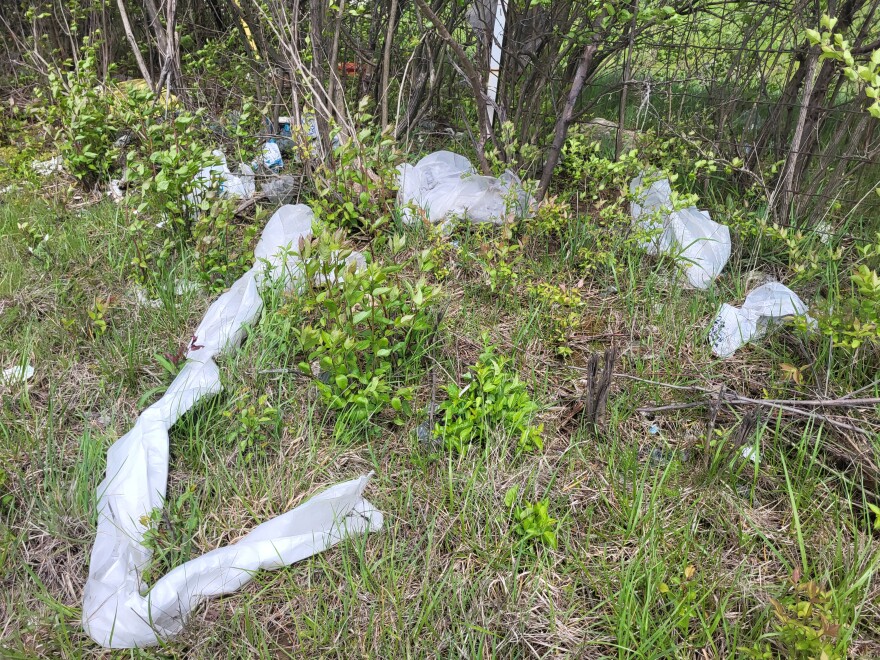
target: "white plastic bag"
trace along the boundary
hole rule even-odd
[[[668,179],[662,179],[652,182],[647,188],[643,188],[644,172],[630,182],[630,191],[638,197],[631,203],[631,215],[639,227],[655,236],[642,244],[649,254],[672,253],[678,258],[688,282],[696,288],[706,289],[722,271],[730,257],[731,241],[728,227],[713,221],[707,212],[691,207],[675,211],[671,200],[672,192]]]
[[[23,383],[33,377],[35,370],[29,363],[23,366],[15,366],[4,369],[0,378],[0,386],[11,386]]]
[[[185,364],[161,399],[142,412],[132,429],[109,448],[107,455],[106,477],[98,487],[98,525],[83,596],[83,627],[93,640],[105,647],[124,648],[153,645],[180,632],[191,610],[207,597],[233,592],[249,581],[256,570],[280,568],[325,550],[347,536],[380,529],[383,515],[362,497],[369,475],[333,486],[294,509],[260,525],[233,544],[215,550],[175,568],[151,586],[142,583],[141,576],[152,556],[143,543],[150,512],[163,506],[167,486],[170,427],[202,398],[221,392],[220,374],[214,359],[220,352],[234,350],[248,325],[259,316],[263,305],[257,289],[271,279],[295,288],[301,270],[295,253],[299,241],[311,232],[312,211],[303,205],[281,207],[270,219],[255,250],[256,264],[211,306],[195,333]]]
[[[710,328],[709,340],[713,353],[720,357],[729,357],[745,343],[761,337],[765,334],[771,321],[796,316],[806,316],[810,325],[814,325],[815,321],[807,315],[807,307],[799,297],[787,287],[777,282],[771,282],[757,288],[748,294],[741,308],[737,308],[725,303],[721,307]]]
[[[193,206],[197,206],[202,200],[204,195],[215,185],[222,196],[246,199],[252,197],[256,191],[254,171],[247,164],[239,164],[239,175],[234,174],[229,168],[224,154],[219,149],[212,152],[219,163],[202,169],[194,176],[192,191],[187,197],[188,202]]]
[[[257,169],[261,165],[271,170],[279,170],[283,165],[283,161],[280,148],[276,142],[269,141],[263,144],[259,158],[253,165],[253,169]]]
[[[535,203],[532,197],[525,191],[519,178],[510,171],[498,178],[478,175],[465,157],[448,151],[438,151],[424,157],[415,165],[403,164],[398,169],[398,205],[402,207],[403,221],[409,224],[416,221],[411,206],[422,209],[431,223],[438,223],[454,215],[468,218],[471,222],[501,224],[510,216],[518,218],[528,217],[532,213]]]

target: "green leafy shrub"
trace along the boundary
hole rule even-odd
[[[543,323],[546,327],[545,335],[549,341],[555,348],[557,354],[566,357],[571,355],[572,351],[568,344],[570,333],[581,325],[581,311],[586,305],[579,288],[553,284],[539,281],[529,284],[528,291],[530,295],[544,303]]]
[[[829,660],[841,660],[847,656],[845,638],[839,635],[843,627],[834,609],[834,600],[831,592],[822,590],[815,581],[803,579],[799,569],[795,569],[784,592],[779,599],[770,598],[775,620],[775,640],[779,643],[779,655],[790,658],[801,659],[821,658]],[[749,649],[739,649],[749,657],[756,658],[772,657],[769,647],[757,645]]]
[[[375,234],[390,226],[396,197],[397,167],[403,160],[389,132],[377,133],[368,125],[357,134],[356,138],[344,139],[334,151],[332,160],[319,168],[316,174],[316,192],[312,205],[317,216],[331,227],[359,233]],[[361,113],[356,121],[367,124],[372,117]]]
[[[820,331],[825,335],[831,338],[835,345],[854,350],[867,343],[880,344],[880,275],[862,263],[850,276],[855,289],[851,297],[840,300],[823,313],[817,314],[817,320]],[[806,321],[801,319],[800,324],[804,325]]]
[[[543,425],[532,426],[531,421],[539,406],[529,396],[525,384],[508,367],[508,359],[494,355],[493,348],[487,347],[478,360],[462,378],[467,383],[463,388],[453,383],[443,387],[448,398],[439,405],[440,422],[435,425],[434,436],[442,439],[447,449],[463,454],[472,443],[487,444],[495,433],[501,432],[517,438],[517,452],[541,450],[543,446]]]
[[[684,569],[681,575],[673,575],[667,578],[668,582],[660,582],[657,589],[665,601],[671,608],[671,615],[675,620],[676,627],[682,635],[687,635],[692,621],[700,618],[701,614],[698,602],[698,592],[694,577],[696,573],[696,568],[689,564]]]
[[[335,232],[324,230],[319,236],[301,243],[300,254],[305,264],[306,288],[300,300],[305,319],[301,327],[292,329],[295,340],[295,352],[303,358],[299,365],[304,373],[315,378],[315,383],[325,404],[332,410],[345,413],[346,418],[362,422],[390,406],[396,413],[395,422],[402,423],[401,414],[409,414],[413,389],[403,385],[402,366],[422,351],[435,325],[430,309],[440,293],[439,287],[430,285],[422,278],[412,283],[399,275],[405,264],[384,265],[374,261],[359,269],[352,257],[352,250],[344,245],[344,232],[340,229]]]
[[[494,174],[498,177],[507,170],[515,171],[526,170],[534,166],[541,153],[539,148],[529,143],[522,143],[517,139],[514,123],[505,120],[501,125],[498,137],[501,149],[493,145],[486,153],[487,160]]]
[[[202,513],[198,507],[194,486],[189,486],[179,497],[165,501],[165,509],[154,509],[147,515],[141,516],[140,523],[147,528],[144,533],[143,545],[152,552],[151,560],[140,576],[143,583],[149,585],[173,568],[190,559],[195,547],[194,539],[202,519]]]
[[[537,544],[546,545],[554,549],[558,547],[556,532],[558,520],[549,516],[549,501],[545,499],[532,503],[526,503],[525,507],[516,506],[513,512],[514,522],[513,533],[518,536],[521,544]],[[518,487],[512,487],[505,495],[505,505],[509,508],[513,507],[518,494]]]
[[[264,394],[259,397],[256,404],[247,404],[247,397],[241,397],[234,402],[230,409],[224,411],[223,415],[232,421],[232,427],[227,437],[229,441],[235,445],[239,454],[248,463],[255,457],[265,456],[268,444],[277,433],[281,423],[281,417],[277,409],[268,404],[268,396]]]
[[[120,92],[118,112],[128,127],[127,178],[139,191],[139,202],[129,226],[135,248],[132,264],[142,280],[149,281],[150,274],[165,267],[180,246],[187,243],[192,246],[199,276],[212,290],[222,289],[249,267],[252,255],[250,248],[257,231],[253,225],[238,231],[232,222],[239,200],[222,196],[219,178],[197,183],[196,177],[201,170],[219,163],[219,158],[210,150],[215,138],[209,131],[204,111],[175,111],[171,117],[150,91],[136,87]],[[239,117],[249,122],[253,112],[253,106],[245,101]],[[233,137],[240,138],[237,132],[245,129],[233,128]]]
[[[87,42],[75,67],[65,74],[55,71],[48,73],[48,84],[51,101],[47,100],[45,123],[54,133],[54,139],[68,172],[89,185],[93,185],[106,178],[115,165],[118,151],[114,145],[117,137],[117,127],[112,110],[112,99],[101,86],[97,68],[96,48]]]

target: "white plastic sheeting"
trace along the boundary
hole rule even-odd
[[[290,289],[298,283],[301,270],[295,252],[299,239],[311,233],[313,213],[306,205],[280,207],[269,221],[255,250],[256,264],[212,304],[195,333],[185,365],[161,399],[142,412],[132,429],[108,449],[106,477],[98,487],[98,526],[83,597],[83,628],[96,642],[106,647],[122,648],[150,646],[181,631],[190,611],[206,598],[235,591],[250,580],[255,570],[280,568],[327,549],[345,537],[380,529],[383,515],[361,496],[370,475],[330,487],[300,506],[258,526],[234,544],[213,551],[178,566],[149,588],[140,578],[152,555],[143,544],[146,516],[164,504],[168,472],[169,428],[201,399],[221,391],[220,375],[214,357],[237,347],[247,325],[257,318],[263,306],[258,290],[266,281],[281,282]]]
[[[807,307],[799,297],[787,287],[777,282],[771,282],[757,288],[748,294],[741,308],[736,308],[724,302],[721,307],[712,324],[709,334],[709,341],[713,352],[720,357],[729,357],[739,348],[746,343],[764,335],[771,321],[796,316],[806,316],[811,326],[816,322],[807,315]]]
[[[523,189],[521,180],[509,170],[498,178],[478,175],[467,158],[449,151],[438,151],[422,158],[416,165],[404,164],[399,167],[399,180],[398,204],[402,209],[403,221],[409,225],[417,220],[412,207],[417,207],[423,210],[432,224],[446,220],[451,216],[465,217],[476,223],[502,224],[508,217],[522,218],[530,215],[535,205],[534,199]]]
[[[675,255],[680,261],[688,282],[696,288],[706,289],[721,272],[730,257],[731,241],[728,227],[712,221],[707,211],[700,211],[695,206],[673,211],[672,193],[668,179],[653,181],[648,187],[643,186],[644,172],[630,182],[630,190],[637,198],[631,205],[631,213],[634,220],[640,227],[657,235],[646,242],[643,246],[650,254],[667,253]]]

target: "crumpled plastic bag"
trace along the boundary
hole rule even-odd
[[[143,543],[150,512],[163,506],[168,478],[169,428],[203,398],[219,393],[222,388],[215,356],[236,349],[247,325],[255,321],[263,308],[258,288],[274,282],[292,289],[301,284],[297,250],[298,241],[311,233],[313,213],[306,205],[283,206],[270,219],[255,250],[255,265],[211,305],[194,336],[185,364],[163,396],[140,415],[132,429],[112,445],[107,452],[106,476],[98,488],[98,525],[83,596],[82,624],[89,636],[104,647],[125,648],[151,646],[180,632],[193,608],[206,598],[233,592],[248,582],[259,569],[269,570],[285,566],[325,550],[346,537],[382,528],[382,514],[362,497],[370,475],[332,486],[294,509],[260,525],[234,543],[179,565],[150,587],[140,579],[152,556]]]
[[[438,151],[422,158],[416,165],[404,164],[398,167],[398,206],[402,207],[403,222],[410,224],[417,221],[412,206],[422,209],[431,223],[439,223],[453,216],[463,216],[475,223],[501,224],[509,217],[520,219],[532,215],[536,202],[523,187],[520,179],[513,173],[508,171],[498,178],[478,175],[466,157],[447,151]]]
[[[33,377],[35,370],[29,363],[23,366],[19,365],[4,369],[0,377],[0,386],[9,386],[21,384]]]
[[[643,247],[651,254],[670,253],[678,258],[689,283],[696,288],[706,289],[721,272],[729,259],[731,250],[729,227],[712,221],[708,212],[692,207],[674,211],[671,200],[672,192],[668,179],[662,179],[652,182],[647,188],[642,189],[644,176],[643,172],[630,183],[630,191],[638,197],[631,203],[631,215],[638,226],[656,236],[643,243]]]
[[[724,302],[721,307],[712,324],[709,333],[709,342],[715,355],[725,358],[730,356],[743,345],[764,335],[772,321],[798,316],[806,316],[808,325],[814,326],[816,321],[807,315],[807,307],[797,295],[782,283],[770,282],[755,289],[748,294],[741,308],[736,308]]]
[[[60,155],[44,161],[33,161],[31,167],[37,174],[44,177],[63,172],[63,159]]]
[[[272,139],[263,144],[261,150],[259,158],[252,164],[252,168],[256,170],[261,165],[270,170],[276,171],[281,169],[283,165],[283,161],[281,151],[279,145]]]
[[[201,169],[194,178],[192,191],[186,198],[193,207],[200,204],[205,194],[214,186],[218,186],[219,193],[223,196],[247,199],[253,196],[256,192],[255,173],[251,167],[243,163],[239,164],[238,174],[234,174],[229,168],[224,154],[218,150],[211,152],[219,160],[218,164]]]

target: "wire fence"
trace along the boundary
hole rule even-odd
[[[867,113],[868,100],[858,86],[848,81],[833,61],[814,61],[812,80],[807,80],[809,58],[819,55],[808,48],[798,25],[811,25],[809,18],[800,22],[780,3],[769,3],[763,15],[745,18],[737,2],[722,2],[709,27],[704,17],[633,40],[628,77],[618,76],[591,81],[586,94],[591,100],[592,114],[615,120],[625,129],[679,135],[706,151],[729,160],[739,159],[752,180],[761,181],[771,199],[781,203],[775,214],[801,225],[832,215],[867,214],[880,207],[880,196],[870,194],[880,183],[880,123]],[[871,41],[877,29],[870,24],[860,31],[854,47]],[[615,71],[626,71],[623,54]]]

